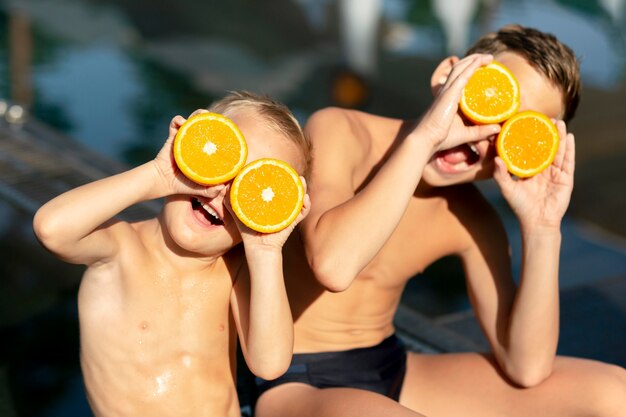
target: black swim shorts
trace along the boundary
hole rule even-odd
[[[347,387],[363,389],[382,394],[397,401],[399,398],[403,380],[406,372],[406,350],[401,340],[393,334],[376,346],[342,351],[298,354],[294,354],[291,364],[284,375],[274,380],[255,379],[259,396],[266,391],[276,386],[291,382],[301,382],[318,388]]]

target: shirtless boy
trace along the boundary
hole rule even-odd
[[[558,278],[561,221],[568,206],[573,185],[574,159],[574,138],[565,125],[577,108],[580,86],[578,66],[573,52],[549,34],[517,26],[507,26],[480,39],[463,60],[452,56],[442,61],[432,74],[431,87],[436,100],[420,121],[401,120],[336,108],[323,109],[312,116],[306,127],[314,148],[310,190],[313,206],[307,219],[299,226],[307,257],[298,252],[297,239],[290,239],[285,246],[287,288],[294,318],[294,358],[288,372],[276,381],[259,381],[260,394],[256,409],[256,417],[387,416],[619,416],[626,416],[626,372],[620,367],[588,360],[556,356],[559,321]],[[513,180],[495,154],[492,135],[499,130],[497,126],[464,127],[457,106],[462,88],[477,66],[487,64],[492,57],[514,72],[521,85],[521,110],[532,109],[556,119],[561,143],[555,162],[544,172],[527,180]],[[491,353],[420,354],[406,351],[394,333],[393,319],[406,282],[438,259],[452,254],[462,259],[469,295],[477,318],[491,346]],[[522,237],[522,266],[519,288],[513,281],[507,234],[495,211],[472,182],[493,177],[517,217]],[[454,146],[459,134],[471,143]]]
[[[181,174],[173,161],[172,141],[185,118],[176,115],[172,120],[167,141],[155,159],[131,170],[85,185],[60,195],[40,208],[34,219],[34,229],[41,242],[64,261],[87,265],[78,295],[82,370],[89,402],[96,416],[227,416],[240,416],[235,380],[237,335],[248,366],[255,374],[264,378],[275,378],[285,371],[292,356],[293,326],[282,273],[282,246],[295,226],[309,211],[308,195],[303,209],[295,223],[279,233],[262,235],[245,228],[230,212],[225,202],[229,184],[207,187],[192,183]],[[208,110],[226,115],[242,130],[249,148],[248,161],[270,156],[290,163],[300,174],[307,170],[309,146],[296,120],[285,107],[267,98],[245,93],[231,93]],[[121,211],[139,202],[164,197],[164,206],[158,217],[129,224],[114,217]]]

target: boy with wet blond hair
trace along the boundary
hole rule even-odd
[[[285,247],[287,289],[294,318],[294,356],[289,370],[277,380],[258,380],[257,417],[390,416],[624,416],[626,412],[626,372],[619,367],[594,361],[556,356],[559,322],[558,278],[561,222],[569,203],[574,180],[574,136],[566,130],[565,121],[574,115],[580,92],[579,68],[574,53],[550,34],[512,24],[482,38],[465,58],[449,57],[441,61],[430,78],[434,102],[419,120],[400,120],[352,110],[329,108],[314,113],[305,127],[314,147],[310,189],[313,205],[308,217],[300,226],[304,249],[292,238]],[[495,153],[493,139],[500,129],[499,125],[470,126],[459,114],[458,104],[463,87],[476,69],[495,59],[509,68],[521,84],[521,110],[533,109],[555,119],[561,143],[553,164],[545,171],[529,179],[514,180]],[[488,353],[421,354],[407,351],[395,332],[393,320],[407,281],[446,255],[458,257],[463,264],[470,301],[492,350]],[[522,265],[518,287],[513,279],[507,234],[496,212],[472,181],[493,177],[518,220],[522,239]]]
[[[291,358],[293,343],[293,326],[284,284],[282,266],[282,246],[298,222],[306,216],[310,203],[306,195],[303,211],[291,226],[274,234],[260,234],[246,228],[231,212],[227,200],[229,185],[203,186],[191,182],[177,169],[172,152],[173,139],[185,119],[177,115],[172,119],[167,140],[155,159],[122,173],[87,184],[58,196],[40,208],[34,218],[34,231],[44,246],[67,262],[86,265],[78,296],[82,371],[89,402],[96,416],[240,416],[240,411],[235,383],[237,337],[247,364],[253,373],[264,378],[274,378],[285,372]],[[247,93],[232,93],[209,108],[225,114],[241,129],[248,145],[248,161],[269,157],[285,160],[300,173],[307,172],[309,145],[298,124],[286,107],[268,98]],[[139,202],[164,197],[163,209],[156,218],[130,223],[114,218],[123,210]]]

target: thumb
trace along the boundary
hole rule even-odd
[[[180,127],[186,122],[185,118],[179,115],[176,115],[171,121],[169,127],[169,137],[174,137],[177,133]]]
[[[492,137],[495,139],[495,137],[500,131],[502,127],[498,124],[491,124],[487,125],[476,125],[468,127],[468,136],[470,142],[480,141]]]
[[[201,186],[203,189],[203,195],[206,197],[211,198],[215,198],[221,194],[224,193],[225,195],[224,199],[226,202],[228,196],[226,192],[227,185],[223,184],[216,184],[218,185],[206,186]]]
[[[494,179],[501,189],[510,186],[514,181],[511,175],[508,171],[504,162],[499,156],[496,156],[494,161],[495,163],[494,175]]]

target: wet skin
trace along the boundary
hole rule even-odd
[[[41,207],[33,223],[41,242],[63,260],[88,266],[81,282],[78,297],[82,370],[89,403],[96,416],[240,416],[235,382],[235,352],[238,337],[242,338],[242,349],[251,368],[270,378],[288,365],[291,352],[291,321],[282,276],[282,244],[290,232],[259,236],[239,229],[226,205],[227,186],[203,187],[186,180],[172,165],[171,140],[184,118],[173,118],[168,140],[155,160],[120,174],[71,190]],[[262,125],[256,115],[243,112],[231,115],[246,137],[249,149],[248,162],[265,156],[282,159],[299,169],[303,167],[302,156],[293,142]],[[110,219],[125,208],[140,201],[165,197],[164,209],[157,218],[131,223]],[[285,338],[275,341],[273,333],[283,333]],[[272,339],[268,339],[263,331],[269,331]]]

